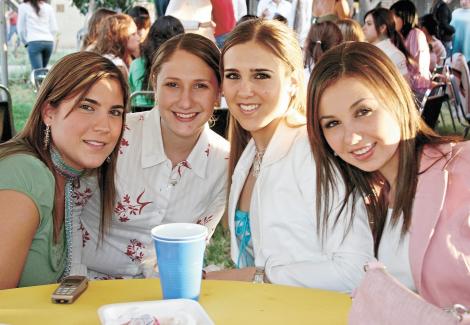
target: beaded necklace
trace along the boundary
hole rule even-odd
[[[66,179],[64,191],[65,197],[65,206],[64,221],[65,227],[66,249],[66,257],[67,255],[66,265],[62,277],[68,276],[71,268],[72,254],[72,202],[73,188],[79,186],[79,178],[82,174],[84,170],[77,170],[67,165],[63,160],[60,154],[54,146],[50,146],[50,151],[51,159],[55,170]]]
[[[260,172],[261,168],[262,160],[266,151],[266,149],[259,150],[259,151],[256,149],[255,155],[253,163],[253,175],[256,179],[257,178]]]

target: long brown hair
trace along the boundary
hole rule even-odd
[[[122,91],[124,104],[127,108],[129,95],[127,81],[120,70],[109,60],[97,54],[90,52],[77,52],[64,57],[53,66],[40,87],[37,98],[31,113],[22,131],[9,141],[0,145],[0,159],[16,154],[23,153],[33,155],[46,164],[56,178],[50,155],[49,149],[44,147],[45,125],[42,119],[42,111],[44,106],[48,104],[54,107],[58,107],[62,101],[78,95],[77,104],[82,99],[96,82],[103,79],[112,79],[118,81]],[[114,177],[120,141],[122,136],[123,128],[118,143],[110,156],[110,161],[104,163],[96,169],[101,195],[101,213],[100,232],[102,236],[109,227],[114,203],[115,191]],[[53,239],[57,242],[58,234],[55,230]],[[56,181],[55,198],[58,194],[58,189]],[[58,215],[54,202],[54,216]],[[56,218],[53,218],[54,229],[56,229]],[[125,114],[123,114],[123,127],[125,120]]]
[[[291,98],[289,105],[289,110],[285,118],[289,125],[293,127],[305,125],[303,118],[305,115],[305,94],[303,64],[303,58],[300,46],[294,33],[284,24],[278,21],[265,20],[259,19],[251,19],[240,24],[230,33],[225,42],[222,50],[220,68],[221,74],[223,74],[224,68],[223,58],[225,54],[231,47],[253,41],[261,46],[270,50],[272,54],[284,62],[297,81],[297,90]],[[228,171],[230,180],[236,165],[251,136],[249,132],[243,129],[233,116],[229,115],[229,128],[230,154]]]
[[[112,10],[104,8],[98,8],[93,14],[90,19],[88,23],[88,30],[83,43],[81,50],[86,50],[87,47],[96,41],[101,31],[101,23],[105,18],[116,14],[116,12]]]
[[[40,0],[25,0],[24,3],[30,3],[30,4],[33,8],[37,15],[38,17],[40,14],[40,8],[39,4],[44,1]]]
[[[337,24],[330,21],[325,21],[325,22],[314,24],[311,26],[305,42],[305,54],[304,67],[309,69],[311,71],[313,68],[313,66],[327,50],[339,44],[343,41],[343,36],[340,29]]]
[[[410,228],[412,207],[416,189],[419,170],[419,158],[424,144],[435,145],[457,140],[455,138],[441,137],[428,127],[421,119],[409,86],[391,60],[379,49],[373,45],[361,42],[350,42],[339,45],[326,53],[315,67],[308,85],[307,108],[307,127],[311,146],[316,162],[317,186],[318,191],[316,196],[318,225],[322,224],[322,228],[317,231],[325,234],[329,216],[327,210],[332,192],[335,187],[335,170],[339,171],[345,184],[346,194],[342,204],[342,209],[346,208],[347,202],[352,199],[353,208],[351,214],[352,222],[354,211],[354,201],[360,196],[367,202],[366,207],[375,242],[376,253],[384,225],[389,203],[385,193],[391,186],[378,171],[370,173],[361,170],[336,157],[326,141],[319,120],[319,106],[323,93],[342,78],[349,77],[359,80],[369,87],[379,101],[395,118],[400,127],[401,139],[398,147],[399,163],[392,217],[390,217],[394,226],[403,213],[402,235]],[[375,191],[378,185],[383,189],[379,192]],[[337,222],[340,213],[335,216]]]
[[[131,17],[125,14],[116,14],[106,17],[100,24],[100,29],[97,40],[95,52],[102,55],[111,54],[122,59],[129,68],[131,61],[131,54],[127,47],[127,43],[129,38],[128,31],[129,28],[134,22]]]

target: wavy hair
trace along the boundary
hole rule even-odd
[[[109,16],[104,19],[100,25],[101,30],[98,35],[95,52],[102,55],[111,54],[122,59],[129,68],[131,61],[131,54],[127,48],[127,43],[129,38],[128,31],[129,28],[134,22],[131,17],[125,14],[114,14],[116,15]]]
[[[64,57],[53,66],[41,85],[36,101],[28,119],[22,131],[17,134],[13,139],[0,145],[0,159],[16,154],[23,153],[33,155],[42,161],[52,172],[54,169],[49,150],[45,148],[43,142],[46,127],[42,119],[42,113],[44,106],[48,104],[56,108],[65,100],[78,96],[76,103],[80,102],[91,88],[101,79],[113,79],[119,83],[123,96],[123,102],[127,108],[129,95],[127,81],[121,71],[109,60],[95,53],[89,52],[77,52]],[[102,238],[110,225],[116,191],[115,189],[114,176],[116,168],[116,162],[123,130],[122,131],[116,146],[110,156],[110,161],[104,163],[96,169],[101,196],[101,212],[100,233]],[[59,234],[54,231],[54,239],[57,243]],[[55,217],[58,213],[54,203],[53,213]],[[53,217],[54,230],[58,219]],[[125,114],[123,114],[122,121],[124,126]],[[56,185],[55,196],[59,195]],[[55,179],[57,174],[53,173]]]

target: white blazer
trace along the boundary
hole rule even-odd
[[[357,287],[363,275],[363,265],[373,258],[373,241],[362,200],[356,203],[357,209],[352,229],[344,237],[349,221],[349,211],[345,211],[334,229],[331,226],[323,246],[316,228],[316,177],[315,164],[310,148],[305,126],[290,128],[285,122],[281,122],[271,140],[264,155],[259,175],[253,189],[250,207],[250,223],[254,256],[256,266],[265,268],[266,275],[272,283],[349,292]],[[233,173],[228,207],[229,225],[231,232],[231,258],[237,262],[239,251],[234,229],[234,217],[241,191],[251,167],[255,154],[255,140],[251,139],[241,156]],[[338,184],[339,192],[333,199],[335,207],[339,206],[338,198],[344,198],[344,184]],[[333,209],[331,221],[336,215],[337,209]]]

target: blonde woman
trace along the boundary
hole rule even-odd
[[[227,279],[258,282],[269,281],[273,283],[341,291],[350,291],[357,286],[361,278],[363,265],[372,255],[372,240],[364,214],[358,211],[355,225],[351,226],[344,213],[351,207],[341,206],[333,199],[330,209],[342,216],[327,225],[315,212],[315,195],[316,189],[315,164],[308,142],[305,124],[305,114],[304,87],[301,50],[293,32],[280,22],[256,19],[248,21],[236,27],[228,38],[222,51],[221,71],[223,75],[223,90],[231,114],[229,134],[231,147],[229,169],[232,181],[228,205],[228,218],[231,234],[231,256],[238,269],[208,273],[208,279]],[[342,184],[337,183],[338,194],[344,191]]]

